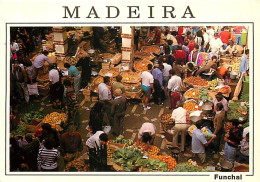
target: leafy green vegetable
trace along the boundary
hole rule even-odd
[[[27,132],[26,125],[19,124],[11,134],[11,137],[22,135],[26,134]]]
[[[242,95],[240,100],[244,102],[249,102],[249,94],[244,94],[243,97]]]
[[[194,166],[195,165],[190,165],[187,163],[182,163],[178,164],[175,168],[174,172],[202,172],[202,168]]]
[[[209,101],[213,100],[212,99],[210,96],[209,98],[208,91],[209,90],[203,89],[198,96],[198,98],[204,102]]]

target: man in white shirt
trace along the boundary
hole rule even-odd
[[[202,30],[203,34],[204,44],[202,47],[202,52],[207,52],[207,51],[209,47],[208,43],[209,45],[209,36],[207,32],[206,33],[206,29],[204,29]]]
[[[142,140],[142,142],[152,144],[154,140],[155,136],[156,128],[154,124],[152,123],[147,122],[143,123],[138,133],[138,136],[136,144],[138,146],[140,143],[141,138]]]
[[[101,165],[105,165],[107,164],[103,164],[103,159],[102,159],[104,156],[99,155],[103,152],[99,152],[103,150],[103,151],[107,149],[106,148],[105,146],[108,140],[108,136],[102,131],[97,131],[96,133],[89,138],[86,142],[87,148],[88,153],[89,151],[89,159],[90,167],[90,171],[101,171],[101,170],[104,166]],[[106,162],[106,159],[105,160]]]
[[[151,93],[155,92],[154,91],[153,82],[154,84],[154,79],[152,73],[151,75],[152,68],[152,64],[148,64],[148,71],[143,71],[141,76],[142,84],[142,91],[144,95],[143,96],[143,100],[142,98],[144,110],[147,110],[151,108],[152,107],[147,106]]]
[[[175,121],[175,127],[174,125],[172,133],[173,135],[173,139],[172,146],[174,147],[178,147],[178,136],[181,131],[181,151],[184,151],[186,136],[188,127],[188,123],[187,125],[186,120],[187,110],[183,108],[183,103],[179,101],[178,104],[178,108],[173,110],[171,118]],[[170,133],[172,132],[170,131],[169,131]]]
[[[218,38],[218,33],[215,33],[214,36],[215,37],[210,40],[210,48],[211,52],[216,53],[214,52],[218,52],[221,48],[222,49],[223,44],[220,38]]]
[[[169,77],[169,72],[172,68],[172,66],[168,64],[167,65],[167,60],[165,56],[163,59],[163,64],[164,68],[162,72],[163,72],[163,85],[165,89],[164,88],[165,96],[168,97],[167,93],[167,89],[166,89],[167,87],[170,76]]]
[[[59,81],[59,74],[58,70],[53,67],[52,68],[49,72],[49,80],[51,83],[53,85]]]
[[[209,37],[209,40],[208,40],[210,43],[211,39],[215,38],[214,37],[214,33],[215,33],[212,27],[211,29],[211,26],[207,26],[207,31],[206,31]]]
[[[109,122],[110,126],[112,124],[111,121],[112,123],[111,113],[111,109],[112,95],[110,90],[108,86],[109,86],[110,81],[110,77],[106,76],[104,78],[104,83],[100,83],[98,86],[98,91],[100,103],[101,101],[104,105],[104,108],[105,112],[107,115]]]
[[[180,88],[182,84],[182,82],[181,77],[180,77],[176,75],[174,70],[172,68],[169,72],[169,73],[171,77],[171,79],[169,80],[167,88],[168,88],[168,95],[170,95],[171,99],[171,105],[170,109],[175,109],[177,105],[177,102],[181,99]]]

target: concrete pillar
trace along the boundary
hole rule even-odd
[[[121,51],[122,49],[122,58],[121,63],[122,61],[122,68],[123,66],[124,70],[128,70],[132,68],[133,64],[134,54],[134,28],[129,26],[123,26],[122,28],[122,32],[121,36],[122,40],[122,46]]]

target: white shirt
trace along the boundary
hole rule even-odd
[[[181,107],[179,107],[173,110],[171,118],[174,119],[175,119],[175,124],[186,123],[186,118],[187,110]]]
[[[173,42],[172,45],[173,46],[178,45],[178,43],[176,39],[173,35],[169,34],[167,34],[166,39],[167,40],[171,40]]]
[[[209,42],[212,40],[210,39],[214,39],[214,33],[215,33],[213,29],[212,28],[206,31],[208,34],[209,38]]]
[[[166,63],[163,63],[164,68],[163,71],[163,76],[166,76],[164,77],[169,76],[169,72],[172,68],[172,66]]]
[[[59,74],[58,70],[54,69],[53,69],[49,71],[49,79],[52,83],[53,84],[57,83],[59,80]]]
[[[111,92],[107,85],[104,83],[100,83],[98,86],[99,100],[111,100],[112,98]]]
[[[150,87],[150,84],[153,84],[154,80],[153,76],[150,72],[146,71],[143,71],[141,75],[142,83],[142,85],[149,87]]]
[[[93,149],[94,148],[96,148],[96,143],[99,148],[101,145],[101,139],[100,141],[99,136],[103,133],[105,132],[102,131],[98,131],[93,135],[86,141],[86,145],[89,147]]]
[[[204,45],[206,45],[209,41],[209,37],[207,33],[205,32],[203,35],[204,41]]]
[[[142,137],[144,132],[148,132],[151,136],[155,135],[155,132],[156,128],[153,123],[146,122],[144,123],[143,123],[139,131],[138,136],[139,139]]]
[[[177,76],[178,75],[173,75],[175,76],[172,76],[168,83],[168,87],[167,88],[171,90],[173,92],[177,91],[175,90],[179,90],[179,89],[182,84],[182,82],[181,77]]]
[[[19,51],[19,47],[18,43],[14,42],[15,43],[11,44],[11,50],[12,52],[16,52]]]
[[[41,68],[44,64],[45,61],[49,62],[47,63],[51,63],[53,62],[49,60],[48,57],[43,54],[42,54],[38,56],[37,56],[34,61],[33,64],[35,68]]]
[[[213,52],[217,52],[218,50],[218,49],[222,48],[223,43],[222,42],[220,38],[214,39],[216,38],[214,38],[210,40],[210,45],[212,53]]]

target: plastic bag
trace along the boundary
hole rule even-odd
[[[28,88],[29,95],[39,95],[38,88],[38,87],[37,83],[33,83],[35,84],[27,84],[27,88]]]

